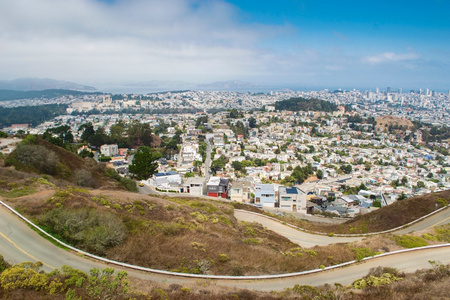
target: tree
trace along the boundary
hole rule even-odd
[[[126,131],[126,127],[125,123],[121,120],[117,123],[112,125],[110,129],[110,138],[113,143],[117,143],[119,147],[127,147],[127,145],[125,135]]]
[[[128,146],[131,148],[142,146],[150,146],[153,140],[152,133],[152,131],[149,124],[147,123],[141,123],[138,121],[134,121],[134,122],[130,124],[127,130],[128,138]]]
[[[408,182],[408,180],[406,176],[403,176],[401,180],[402,185],[406,185]]]
[[[47,129],[43,135],[43,138],[51,143],[62,147],[67,143],[72,143],[73,141],[73,136],[70,127],[67,125]]]
[[[242,117],[242,114],[236,109],[232,109],[231,111],[230,109],[229,118],[230,118],[234,119]]]
[[[223,169],[224,168],[226,164],[226,160],[225,157],[221,156],[217,159],[212,161],[211,166],[211,170],[216,171],[219,169]]]
[[[319,179],[322,179],[323,177],[323,171],[319,169],[320,170],[317,170],[316,174]]]
[[[252,116],[251,116],[248,121],[249,123],[249,127],[252,128],[256,128],[257,126],[257,120]]]
[[[243,166],[242,166],[241,162],[237,161],[233,161],[232,164],[233,168],[237,171],[241,171],[243,170]]]
[[[135,177],[140,180],[150,178],[157,171],[158,165],[157,160],[161,157],[160,153],[153,150],[149,147],[145,146],[140,146],[137,150],[134,156],[133,162],[129,167],[129,171],[134,174]]]
[[[99,127],[95,133],[89,137],[88,142],[92,145],[98,148],[99,147],[109,142],[109,138],[107,134],[106,135],[105,130],[103,127]]]
[[[424,182],[422,181],[418,181],[417,184],[417,188],[424,188],[425,186]]]
[[[352,167],[349,163],[348,165],[341,165],[340,170],[344,172],[346,174],[350,174],[352,171]]]
[[[398,199],[399,201],[403,200],[407,198],[406,194],[403,192],[399,195]]]
[[[187,172],[184,177],[186,178],[195,177],[195,174],[191,172]]]
[[[208,123],[208,116],[202,116],[198,118],[197,118],[195,126],[195,128],[200,128],[198,127],[203,126],[203,124]]]
[[[82,131],[82,133],[80,139],[85,142],[89,142],[90,137],[95,134],[95,131],[93,126],[92,123],[88,123],[81,125],[78,130],[78,131]]]

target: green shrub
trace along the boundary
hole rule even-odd
[[[218,261],[223,263],[228,261],[231,259],[225,254],[219,254],[219,256]]]
[[[82,169],[78,169],[80,170],[76,170],[74,174],[74,181],[77,185],[85,187],[90,187],[94,188],[95,186],[95,181],[91,173],[86,170]]]
[[[439,241],[438,237],[434,234],[430,234],[426,233],[421,236],[421,237],[427,240],[432,241]]]
[[[445,243],[450,243],[450,224],[444,224],[446,225],[436,226],[434,230],[436,234],[435,235],[438,241],[447,242]]]
[[[260,244],[260,240],[256,238],[247,238],[249,239],[245,239],[242,241],[246,244],[251,245],[256,245]]]
[[[109,177],[118,181],[120,181],[122,177],[119,174],[115,169],[111,168],[106,168],[105,173],[105,175]]]
[[[48,280],[46,275],[39,273],[39,269],[43,266],[41,262],[34,263],[30,262],[24,262],[13,266],[3,271],[0,275],[0,284],[3,289],[7,290],[26,289],[38,291],[45,290],[47,287]]]
[[[138,189],[135,181],[131,179],[123,177],[120,177],[120,182],[128,191],[133,192],[138,192]]]
[[[57,155],[52,151],[44,147],[39,145],[29,144],[20,144],[16,149],[13,155],[13,159],[8,160],[7,164],[11,164],[19,168],[23,167],[29,169],[39,172],[51,175],[56,175],[56,168],[59,161]]]
[[[109,248],[119,244],[123,241],[126,235],[126,230],[122,220],[118,216],[105,212],[100,213],[94,209],[86,208],[75,210],[69,210],[62,208],[56,208],[45,213],[38,222],[43,225],[52,233],[77,246],[100,255],[104,253]]]
[[[10,266],[4,261],[4,260],[3,256],[0,253],[0,273],[4,270]]]
[[[399,245],[406,248],[413,248],[427,246],[428,244],[428,242],[423,239],[424,238],[413,236],[406,235],[402,235],[400,236],[396,236],[395,239],[398,245]]]
[[[352,286],[357,289],[362,289],[366,287],[377,286],[385,285],[393,283],[393,282],[403,280],[403,278],[397,277],[393,274],[387,273],[385,273],[378,277],[371,275],[364,278],[360,279],[357,280],[352,283]]]
[[[355,260],[360,261],[364,258],[366,257],[370,257],[376,255],[381,254],[381,252],[376,252],[369,248],[363,248],[357,247],[359,248],[354,248],[352,249],[355,255]]]

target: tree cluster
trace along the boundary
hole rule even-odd
[[[121,121],[111,126],[109,136],[103,127],[99,127],[96,131],[91,123],[87,123],[80,126],[78,130],[82,133],[80,138],[82,142],[86,142],[93,146],[98,147],[104,144],[118,144],[119,147],[135,148],[141,146],[151,146],[153,139],[152,130],[148,123],[140,123],[139,121],[135,121],[129,124],[126,124]]]
[[[67,105],[51,104],[46,105],[34,106],[24,106],[20,107],[6,108],[2,107],[0,110],[0,128],[5,127],[11,126],[11,124],[31,124],[33,127],[48,120],[52,119],[56,116],[66,113]]]
[[[275,109],[279,110],[300,111],[313,111],[332,112],[337,110],[337,105],[330,102],[314,98],[308,99],[300,97],[301,98],[292,98],[287,100],[279,101],[275,103]]]

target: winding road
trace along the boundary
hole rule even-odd
[[[267,279],[227,279],[206,279],[167,275],[138,271],[131,269],[125,269],[130,276],[154,281],[165,284],[179,284],[185,286],[201,286],[203,290],[210,287],[217,290],[217,286],[243,288],[254,290],[266,291],[281,290],[299,284],[317,285],[338,282],[342,284],[349,284],[356,279],[365,275],[371,267],[386,266],[395,267],[404,271],[412,271],[423,268],[430,267],[428,260],[439,261],[446,264],[450,263],[450,244],[445,247],[422,250],[380,257],[348,266],[306,275]],[[93,267],[100,268],[111,267],[111,265],[83,257],[71,251],[66,251],[56,246],[28,227],[28,225],[0,204],[0,252],[11,264],[26,261],[40,261],[44,264],[43,269],[49,271],[55,268],[59,268],[63,265],[68,265],[86,272]],[[115,269],[124,269],[114,265]],[[335,242],[336,238],[330,238]]]
[[[336,243],[347,243],[360,240],[365,237],[340,237],[336,236],[332,237],[312,234],[298,230],[266,217],[264,215],[256,214],[240,210],[241,211],[235,211],[235,216],[239,221],[256,222],[261,224],[268,229],[273,231],[289,239],[293,242],[301,246],[309,248],[318,245],[326,245]],[[393,232],[396,234],[405,234],[417,231],[421,231],[431,227],[450,223],[450,209],[448,208],[440,212],[407,227]]]
[[[268,229],[273,231],[287,238],[293,242],[303,247],[309,248],[318,245],[326,245],[336,243],[347,243],[361,240],[363,237],[332,237],[312,234],[301,231],[273,220],[265,217],[261,215],[254,214],[243,211],[235,211],[235,216],[238,220],[248,222],[256,222],[261,224]]]

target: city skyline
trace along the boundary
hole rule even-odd
[[[72,0],[63,2],[18,0],[0,2],[0,80],[9,80],[21,77],[43,77],[80,82],[101,88],[110,85],[138,83],[157,80],[208,83],[216,81],[240,80],[266,86],[293,87],[312,86],[352,88],[364,88],[387,87],[409,89],[428,88],[436,90],[448,90],[450,78],[450,43],[444,36],[449,36],[450,23],[446,17],[450,4],[444,1],[410,1],[407,6],[398,2],[379,1],[375,4],[352,1],[337,3],[330,1],[282,1],[278,3],[250,1],[170,1]]]

